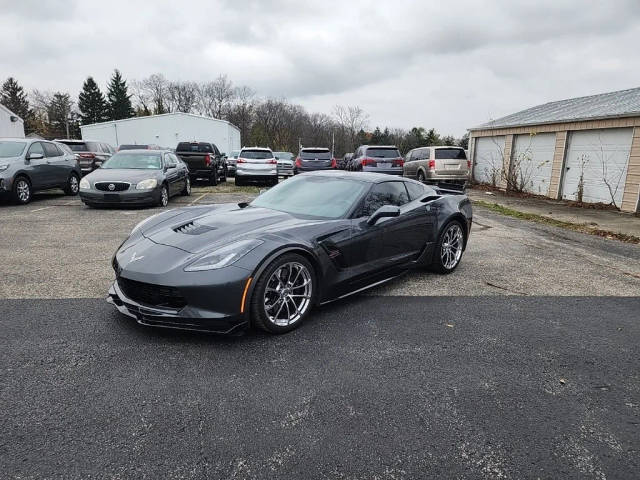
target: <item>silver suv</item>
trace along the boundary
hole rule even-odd
[[[423,182],[432,183],[453,183],[464,184],[468,179],[470,168],[470,163],[466,156],[464,149],[460,147],[450,146],[433,146],[431,147],[422,147],[411,150],[406,154],[403,170],[403,176]]]

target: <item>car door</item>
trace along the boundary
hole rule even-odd
[[[51,186],[52,182],[52,177],[51,173],[44,149],[41,142],[33,142],[29,148],[26,155],[27,165],[27,169],[30,176],[33,189],[42,189]],[[42,155],[42,158],[35,159],[31,159],[30,156],[35,154],[38,155]]]
[[[427,173],[429,170],[429,162],[431,155],[432,149],[428,148],[420,148],[417,152],[417,156],[415,164],[416,166],[415,178],[417,178],[419,169],[423,171],[426,179]]]
[[[164,156],[165,177],[169,186],[169,194],[174,195],[176,194],[180,185],[180,173],[177,167],[177,163],[171,158],[171,154],[167,153]]]
[[[177,191],[182,192],[186,188],[186,184],[188,177],[188,168],[175,154],[171,153],[169,155],[172,160],[176,165],[178,181]]]
[[[414,178],[416,174],[415,155],[416,150],[412,150],[407,153],[405,157],[404,168],[404,176]]]
[[[70,171],[70,169],[66,162],[63,153],[55,144],[48,142],[41,142],[45,153],[46,162],[50,171],[52,185],[59,186],[66,184]]]

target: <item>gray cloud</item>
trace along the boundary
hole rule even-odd
[[[120,0],[105,2],[49,0],[12,2],[0,0],[0,62],[4,76],[13,75],[28,88],[61,89],[76,94],[86,76],[92,75],[104,86],[113,68],[119,68],[129,78],[141,78],[158,71],[171,79],[208,80],[224,72],[237,84],[248,84],[265,96],[289,97],[310,108],[329,113],[335,103],[359,104],[371,114],[372,124],[408,127],[418,124],[461,135],[465,128],[544,101],[632,86],[640,71],[635,45],[640,26],[640,2],[615,0],[587,5],[577,0],[525,2],[508,1],[418,2],[406,0],[379,2],[325,0],[307,3],[290,0],[257,1],[237,0],[140,3]]]

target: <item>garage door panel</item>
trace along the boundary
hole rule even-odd
[[[616,205],[620,206],[622,201],[633,135],[633,128],[620,128],[571,132],[569,139],[566,157],[562,193],[563,199],[578,200],[578,193],[581,176],[583,180],[583,192],[582,201],[590,203],[602,203],[609,204],[614,200]]]
[[[514,140],[514,149],[512,155],[512,168],[516,169],[519,183],[524,186],[523,190],[531,193],[548,196],[556,142],[556,133],[543,133],[533,135],[517,135]]]
[[[500,172],[502,168],[505,143],[505,136],[494,136],[492,137],[481,137],[477,138],[474,152],[474,160],[473,173],[475,181],[481,183],[496,184],[500,182]]]

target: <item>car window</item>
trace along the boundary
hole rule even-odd
[[[409,195],[409,199],[412,201],[417,199],[425,195],[426,191],[425,187],[421,184],[416,182],[405,182],[405,185],[408,191]]]
[[[451,148],[440,148],[435,150],[435,159],[453,159],[466,160],[466,156],[463,149]]]
[[[367,149],[367,156],[375,158],[399,158],[401,153],[395,148],[379,148],[373,147]]]
[[[238,158],[251,159],[270,159],[274,157],[271,151],[263,150],[242,150]]]
[[[45,153],[40,142],[34,142],[29,149],[28,153],[29,155],[34,154],[40,154],[45,155]]]
[[[409,202],[409,197],[403,181],[392,181],[377,184],[373,186],[371,190],[366,196],[359,216],[369,216],[374,213],[377,209],[385,205],[401,206]]]
[[[58,150],[54,144],[48,143],[42,143],[42,144],[45,154],[46,157],[56,157],[61,155],[60,151]]]

